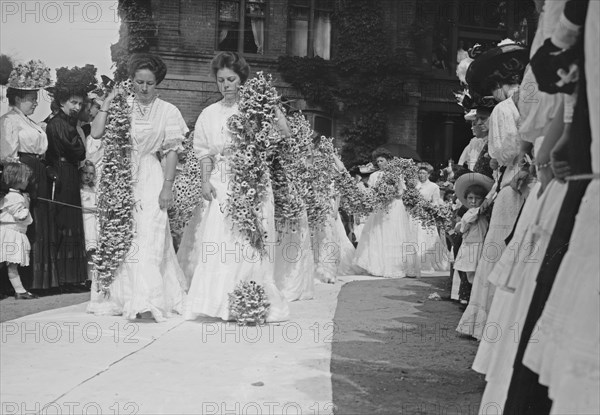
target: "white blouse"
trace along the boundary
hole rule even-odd
[[[45,153],[48,147],[48,141],[45,131],[33,121],[26,116],[18,109],[14,107],[9,112],[0,117],[0,160],[5,160],[8,158],[17,158],[19,152],[26,153],[32,153],[41,155]]]

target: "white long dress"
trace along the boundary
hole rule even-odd
[[[183,150],[182,143],[188,129],[180,112],[174,105],[157,98],[145,118],[133,111],[131,123],[132,156],[134,195],[137,204],[133,211],[135,233],[130,250],[124,261],[116,271],[115,279],[110,288],[110,297],[107,299],[92,289],[88,311],[97,314],[120,314],[129,319],[135,319],[138,314],[150,312],[156,321],[162,321],[173,313],[182,313],[186,282],[177,260],[173,246],[166,209],[161,209],[159,205],[159,197],[164,179],[164,175],[156,152],[166,153]]]
[[[231,175],[229,161],[232,136],[226,126],[228,118],[238,112],[237,104],[229,108],[219,102],[209,106],[201,112],[196,123],[194,135],[194,149],[200,159],[211,156],[216,163],[209,179],[216,191],[216,198],[206,203],[204,210],[196,210],[196,215],[202,215],[201,220],[193,217],[183,234],[182,241],[195,241],[195,247],[179,249],[184,253],[178,257],[182,267],[186,272],[194,271],[187,277],[191,282],[183,317],[191,321],[201,315],[230,320],[228,294],[233,292],[238,283],[244,281],[253,281],[263,286],[271,305],[267,318],[269,322],[286,320],[289,316],[289,305],[282,293],[277,289],[274,279],[274,259],[267,256],[260,259],[257,252],[250,246],[243,243],[241,236],[223,210],[227,202]],[[277,240],[277,234],[275,229],[273,195],[269,191],[262,205],[263,226],[267,233],[268,247],[274,248]],[[193,231],[195,238],[189,238],[185,235]],[[200,226],[196,230],[194,225]]]
[[[390,278],[402,278],[408,276],[420,276],[420,272],[418,252],[418,231],[416,222],[410,218],[401,199],[396,199],[390,204],[388,212],[378,211],[371,214],[368,218],[361,236],[356,252],[356,264],[372,275]],[[369,187],[374,186],[383,173],[379,171],[373,173],[369,178]]]
[[[529,342],[522,362],[539,375],[539,383],[548,386],[548,396],[553,402],[551,414],[575,413],[580,414],[600,414],[600,326],[597,319],[600,314],[600,259],[598,255],[600,248],[600,222],[597,215],[600,210],[600,181],[596,178],[588,186],[575,220],[568,251],[562,261],[549,297],[538,323],[539,329],[536,343]],[[592,140],[590,149],[592,170],[594,174],[600,174],[600,119],[597,115],[600,111],[600,94],[596,80],[600,78],[600,58],[597,46],[600,33],[600,2],[590,1],[585,26],[585,68],[587,81],[587,92]]]
[[[356,275],[360,273],[361,269],[354,264],[356,250],[347,235],[339,211],[339,198],[332,200],[332,212],[322,229],[316,232],[313,238],[313,250],[315,253],[315,264],[316,262],[315,277],[318,282],[334,283],[339,276]]]
[[[311,237],[306,210],[298,224],[298,228],[286,229],[280,233],[280,240],[275,248],[275,281],[277,286],[288,301],[303,300],[308,300],[313,298],[314,294],[314,285],[315,263],[311,241]]]
[[[442,238],[436,226],[425,227],[418,222],[418,238],[419,246],[420,266],[422,271],[450,271],[449,258],[450,254],[447,248],[446,242]],[[437,206],[442,203],[439,186],[428,180],[423,183],[419,182],[417,186],[422,196],[428,201]]]
[[[505,241],[512,231],[522,205],[525,200],[526,192],[519,194],[510,187],[512,179],[518,171],[517,159],[520,148],[520,135],[518,131],[519,119],[519,112],[511,97],[497,104],[490,117],[490,127],[488,142],[490,156],[496,159],[500,165],[506,167],[500,186],[500,189],[493,205],[491,218],[482,253],[476,270],[469,304],[462,317],[457,328],[457,332],[474,337],[479,340],[483,334],[496,287],[487,278],[500,258],[506,246]]]

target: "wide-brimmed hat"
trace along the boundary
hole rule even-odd
[[[520,63],[515,69],[522,76],[526,65],[529,59],[529,54],[526,48],[509,40],[505,40],[495,47],[484,52],[477,56],[469,66],[466,73],[466,81],[469,87],[469,90],[483,96],[489,95],[492,91],[487,91],[484,84],[486,78],[500,68],[514,66],[514,62]]]
[[[462,175],[455,181],[454,189],[457,197],[464,206],[468,206],[467,201],[464,194],[467,189],[472,185],[480,185],[485,188],[488,193],[491,190],[494,184],[494,180],[480,173],[469,172]]]
[[[36,91],[40,89],[48,87],[51,83],[50,68],[41,61],[39,60],[32,60],[24,64],[20,64],[13,68],[7,82],[7,86],[12,89]]]

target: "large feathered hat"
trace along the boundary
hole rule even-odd
[[[491,95],[493,86],[486,81],[493,75],[497,74],[500,80],[509,78],[513,79],[518,83],[522,77],[529,58],[527,49],[511,40],[508,39],[501,42],[496,46],[486,51],[481,52],[475,49],[471,53],[475,55],[473,62],[469,65],[466,74],[465,79],[473,95],[479,95],[483,97]]]
[[[51,83],[50,68],[41,61],[39,60],[32,60],[26,63],[17,65],[10,70],[8,78],[5,83],[4,81],[6,72],[12,65],[10,58],[3,56],[0,62],[0,71],[1,73],[0,80],[10,88],[21,90],[37,90],[48,87]]]
[[[73,96],[77,96],[86,97],[88,93],[96,89],[97,83],[96,74],[97,70],[93,65],[89,64],[81,68],[79,67],[74,67],[71,69],[64,67],[57,69],[57,81],[55,86],[50,88],[46,88],[47,91],[52,94],[55,100],[60,102],[68,99]]]

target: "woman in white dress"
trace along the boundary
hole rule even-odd
[[[250,69],[244,58],[233,52],[221,52],[212,60],[212,68],[222,100],[205,108],[197,119],[194,136],[194,148],[202,164],[202,193],[207,203],[202,213],[202,219],[193,218],[189,224],[199,224],[199,230],[189,226],[184,232],[183,240],[195,240],[196,246],[192,249],[186,247],[180,251],[188,254],[178,256],[184,270],[193,270],[192,274],[186,276],[191,282],[183,317],[191,321],[201,315],[230,320],[228,294],[233,292],[239,282],[252,280],[264,287],[270,306],[267,318],[269,322],[286,320],[289,315],[289,305],[274,283],[274,262],[266,256],[262,258],[254,248],[245,244],[241,236],[224,212],[231,178],[232,135],[226,125],[230,116],[238,113],[239,86],[247,80]],[[267,247],[274,245],[277,240],[274,218],[274,204],[271,190],[262,204],[263,226],[267,233]],[[188,232],[196,233],[196,238],[186,238]]]
[[[382,210],[372,213],[368,218],[361,236],[356,252],[356,264],[372,275],[391,278],[415,277],[420,276],[420,272],[417,243],[418,239],[416,222],[410,218],[401,199],[399,198],[392,202],[388,209],[388,213]],[[384,149],[378,149],[373,152],[373,159],[381,170],[393,157],[390,152]],[[384,173],[380,170],[371,174],[368,183],[368,187],[373,187]]]
[[[110,287],[110,298],[103,297],[93,289],[88,313],[121,315],[129,319],[151,315],[158,322],[164,320],[174,312],[182,313],[186,284],[183,273],[177,261],[169,228],[167,209],[173,202],[172,188],[177,160],[177,153],[183,149],[182,143],[188,129],[180,112],[175,106],[158,98],[156,88],[165,77],[167,69],[161,58],[150,54],[137,54],[130,57],[129,70],[135,95],[128,100],[132,111],[131,125],[132,157],[134,191],[134,198],[138,203],[133,211],[135,232],[130,251],[116,272],[114,281]],[[92,126],[92,137],[102,137],[110,104],[115,95],[114,91],[106,99]],[[167,161],[164,173],[157,155],[159,151]]]
[[[449,253],[445,241],[443,241],[436,226],[424,227],[419,223],[418,225],[418,234],[420,261],[420,266],[423,271],[449,271],[450,267],[449,262]],[[442,202],[439,186],[429,180],[433,168],[429,163],[424,163],[419,167],[418,174],[419,181],[417,188],[425,200],[435,205],[440,205]]]

